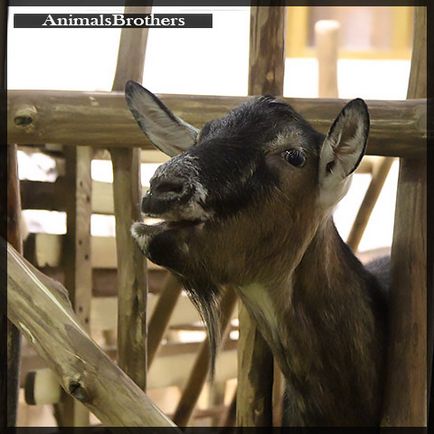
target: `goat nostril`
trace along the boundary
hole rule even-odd
[[[184,189],[184,185],[182,182],[170,181],[163,181],[154,187],[156,193],[172,193],[179,194],[183,193]]]

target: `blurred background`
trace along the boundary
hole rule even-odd
[[[288,7],[286,13],[287,27],[284,96],[307,98],[329,97],[392,100],[405,99],[409,77],[413,11],[408,7]],[[215,8],[203,7],[152,8],[154,13],[213,13],[213,29],[149,29],[143,85],[155,93],[247,96],[250,12],[248,7]],[[8,46],[8,89],[39,89],[89,91],[111,91],[116,64],[121,29],[16,29],[12,27],[14,13],[33,13],[54,12],[48,8],[10,8]],[[199,344],[205,334],[195,311],[184,296],[180,301],[157,357],[149,373],[149,394],[166,413],[173,413],[191,367]],[[114,215],[110,214],[112,169],[108,153],[99,152],[92,161],[93,190],[91,231],[92,237],[92,262],[95,273],[115,276],[116,254],[114,245],[115,225]],[[23,227],[27,235],[25,254],[43,270],[54,269],[58,266],[59,235],[66,233],[66,213],[47,209],[23,209]],[[234,317],[228,346],[218,359],[216,383],[204,387],[191,424],[203,425],[218,423],[231,401],[236,382],[236,355],[237,321]],[[375,252],[388,252],[392,238],[398,162],[393,161],[358,247],[358,255],[364,260]],[[18,152],[19,176],[22,181],[38,181],[52,183],[62,174],[62,160],[55,145],[48,145],[43,153],[33,148],[20,147]],[[368,157],[364,169],[355,174],[350,191],[336,209],[335,221],[343,239],[347,239],[359,208],[375,170],[381,162],[381,157]],[[91,317],[92,336],[104,347],[115,353],[116,307],[113,294],[94,287],[95,300]],[[318,35],[324,30],[330,34],[336,51],[336,86],[326,89],[320,87],[320,79]],[[18,426],[48,426],[56,424],[51,404],[26,405],[23,390],[20,399]],[[154,171],[167,158],[156,151],[142,151],[142,183],[145,190]],[[25,387],[26,373],[45,367],[36,354],[24,342],[22,380]],[[150,311],[155,304],[164,271],[156,267],[150,270]],[[88,8],[56,8],[56,12],[100,13],[123,12],[122,8]]]

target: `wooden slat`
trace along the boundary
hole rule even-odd
[[[139,206],[141,197],[139,163],[138,158],[139,154],[137,149],[113,149],[111,152],[113,164],[113,170],[114,180],[113,184],[116,225],[116,248],[118,261],[118,293],[119,297],[118,314],[118,343],[119,353],[118,362],[122,369],[144,390],[146,389],[146,368],[147,364],[146,347],[147,334],[146,323],[146,296],[147,292],[146,259],[141,253],[131,237],[130,228],[132,223],[141,219]]]
[[[146,261],[131,237],[130,230],[131,225],[134,221],[141,220],[140,205],[142,193],[140,174],[140,148],[122,149],[111,147],[109,149],[113,165],[113,192],[116,223],[116,243],[118,262],[118,284],[119,288],[118,321],[118,362],[120,366],[136,383],[142,390],[146,390],[147,356],[147,334],[146,311],[147,292]],[[148,28],[134,29],[122,28],[115,75],[112,90],[122,92],[128,79],[142,81],[148,33]],[[125,13],[150,13],[152,7],[134,8],[125,7]],[[117,145],[109,140],[108,146]]]
[[[382,157],[382,160],[377,163],[373,171],[371,180],[354,221],[349,235],[346,243],[351,247],[353,251],[357,251],[358,247],[368,223],[370,217],[384,184],[393,162],[393,158]]]
[[[338,98],[337,66],[338,56],[338,38],[340,25],[338,21],[332,20],[320,20],[315,23],[315,37],[316,55],[318,62],[318,96],[321,98]]]
[[[116,297],[95,297],[92,299],[91,312],[93,316],[91,326],[93,332],[104,330],[114,330],[117,326],[117,319],[116,315],[118,302]],[[198,313],[191,302],[185,294],[181,294],[177,304],[170,319],[170,326],[179,326],[185,324],[190,324],[194,322],[199,322],[200,318]],[[148,310],[151,316],[156,312],[158,312],[157,307],[159,303],[160,296],[156,295],[148,295]]]
[[[10,145],[7,150],[7,241],[21,254],[23,249],[20,227],[21,210],[20,191],[20,183],[18,177],[17,154],[17,147],[14,145]],[[20,349],[21,339],[19,331],[10,321],[7,321],[7,402],[6,415],[8,427],[16,427],[16,422],[19,386],[20,364]]]
[[[90,309],[92,293],[92,274],[90,230],[92,186],[91,179],[91,167],[92,149],[88,147],[69,147],[65,150],[66,158],[65,188],[67,220],[67,232],[64,238],[62,258],[65,272],[65,285],[69,291],[69,296],[76,314],[85,330],[89,330],[90,320]],[[82,404],[71,397],[67,397],[59,407],[59,415],[58,422],[65,426],[87,426],[89,422],[89,412]]]
[[[10,90],[8,94],[8,143],[41,145],[47,143],[56,143],[105,147],[109,144],[130,148],[138,146],[149,149],[153,148],[137,125],[125,104],[124,94],[117,92],[88,92],[21,90]],[[367,101],[371,116],[370,138],[367,151],[370,155],[401,156],[424,156],[426,148],[426,99],[402,101]],[[246,97],[173,95],[160,95],[164,103],[178,115],[193,125],[200,127],[207,121],[223,116],[227,111],[246,101]],[[326,133],[337,114],[345,104],[346,100],[283,98],[312,123],[319,131]],[[23,113],[32,117],[33,122],[27,126],[17,125],[18,119]],[[29,115],[29,106],[33,110]]]
[[[9,244],[7,249],[8,303],[7,310],[9,319],[14,323],[55,373],[66,392],[81,402],[107,426],[142,427],[173,426],[172,422],[159,410],[130,378],[118,367],[106,355],[85,332],[66,297],[67,291],[39,273],[36,269],[22,258]]]
[[[238,366],[242,367],[238,372],[236,420],[238,426],[272,426],[273,366],[273,358],[269,347],[258,330],[256,325],[244,306],[241,305],[239,316],[239,341]],[[285,56],[284,50],[285,30],[285,7],[252,7],[250,25],[249,90],[249,94],[264,94],[283,95],[283,91]]]
[[[59,178],[54,182],[33,181],[27,180],[21,181],[21,193],[23,209],[34,209],[56,211],[64,211],[66,207],[67,196],[65,195],[66,187],[64,178]],[[92,188],[91,209],[93,213],[100,214],[114,214],[113,191],[112,183],[101,182],[97,181],[92,181]],[[142,186],[141,195],[148,190]]]
[[[117,283],[117,269],[107,269],[93,268],[92,273],[92,293],[93,297],[104,297],[117,296],[118,292]],[[158,294],[161,290],[167,271],[163,269],[148,269],[148,285],[149,293],[154,294]],[[58,266],[56,267],[41,267],[40,270],[48,276],[64,284],[64,274],[63,267]],[[29,258],[25,255],[28,260]]]
[[[400,166],[392,248],[392,283],[390,295],[389,323],[390,335],[388,366],[388,374],[382,425],[390,426],[423,427],[427,425],[427,291],[427,254],[426,159],[407,159],[400,159]],[[415,15],[415,28],[412,59],[408,93],[408,98],[424,98],[426,94],[427,72],[427,44],[426,40],[427,24],[426,7],[417,7]],[[432,268],[432,262],[428,266]]]
[[[148,326],[148,370],[151,365],[163,337],[165,331],[171,320],[173,324],[172,315],[176,307],[182,288],[180,283],[172,273],[168,272],[163,285],[163,288],[158,298],[158,302],[153,310]]]
[[[40,268],[47,266],[54,267],[61,265],[66,262],[62,258],[62,249],[64,251],[65,235],[61,235],[41,233],[30,234],[25,243],[34,244],[34,252],[27,252],[26,257],[33,263]],[[107,269],[117,269],[117,263],[116,243],[114,237],[92,236],[90,239],[91,245],[91,249],[93,253],[90,260],[92,268]],[[161,269],[161,267],[148,261],[148,265],[150,269]]]

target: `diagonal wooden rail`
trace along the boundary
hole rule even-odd
[[[137,427],[175,427],[172,422],[158,409],[146,395],[98,346],[88,335],[81,326],[73,310],[68,298],[66,289],[58,283],[45,276],[29,263],[11,246],[7,243],[7,265],[8,317],[20,330],[26,338],[57,376],[62,386],[68,394],[78,400],[97,416],[106,426]],[[2,249],[6,249],[4,240],[0,240]],[[7,273],[2,268],[1,273]],[[0,291],[6,291],[3,286]]]

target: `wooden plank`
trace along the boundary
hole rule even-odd
[[[21,254],[23,249],[22,238],[20,228],[21,211],[20,192],[20,182],[18,176],[17,153],[17,147],[14,145],[9,145],[7,151],[7,241]],[[18,329],[8,319],[7,324],[7,395],[6,424],[2,424],[1,426],[15,427],[16,425],[19,386],[20,366],[20,355],[21,337]]]
[[[394,158],[381,157],[383,158],[375,165],[370,183],[364,197],[354,221],[346,243],[351,247],[353,251],[357,251],[358,247],[368,223],[370,217],[391,167]]]
[[[54,211],[66,211],[67,196],[65,193],[67,189],[64,178],[59,178],[54,182],[50,182],[23,180],[22,182],[21,197],[22,197],[23,209],[40,209]],[[110,183],[105,183],[92,181],[92,188],[93,194],[91,199],[92,205],[92,211],[96,213],[107,214],[112,214],[113,210],[112,187]]]
[[[172,273],[168,272],[163,285],[163,288],[158,298],[158,302],[153,309],[148,326],[148,371],[150,367],[166,330],[166,329],[171,321],[173,325],[173,314],[175,309],[178,304],[178,300],[182,290],[182,287],[180,283]],[[190,323],[194,321],[186,321]]]
[[[29,252],[27,248],[26,257],[33,263],[40,268],[47,267],[56,267],[60,265],[65,261],[62,258],[62,249],[64,251],[65,235],[50,234],[44,233],[38,233],[34,234],[30,234],[25,243],[34,244],[34,252]],[[91,249],[93,253],[90,260],[92,268],[105,269],[117,269],[117,263],[116,243],[114,237],[92,236],[90,241],[91,245]],[[148,261],[149,269],[156,269],[161,270],[161,267]]]
[[[173,420],[177,426],[187,426],[204,385],[209,371],[210,360],[209,341],[207,337],[201,346],[201,348],[196,358],[185,386],[180,400],[176,408],[173,418]],[[220,322],[223,333],[222,338],[223,345],[229,333],[230,323],[237,299],[234,291],[228,288],[223,296],[221,303],[221,317]]]
[[[118,302],[116,297],[97,297],[92,298],[91,311],[92,316],[91,329],[95,332],[103,330],[115,330],[117,326],[117,319],[116,315]],[[170,326],[180,326],[184,324],[190,324],[196,322],[200,322],[199,314],[187,296],[184,293],[180,295],[175,308],[169,322]],[[148,295],[148,311],[151,316],[160,310],[156,308],[160,305],[160,296],[156,295]],[[166,299],[163,296],[163,301]]]
[[[121,150],[117,149],[111,151],[113,165],[114,183],[113,181],[116,224],[116,247],[118,262],[118,294],[119,298],[118,313],[118,362],[121,368],[144,390],[146,389],[146,370],[147,362],[146,349],[147,343],[146,310],[147,285],[146,272],[146,260],[131,237],[130,228],[133,222],[141,219],[139,206],[141,197],[139,189],[140,181],[138,150],[130,149]]]
[[[92,293],[92,273],[90,231],[92,186],[91,179],[91,168],[92,148],[78,146],[65,149],[66,162],[65,187],[66,194],[67,232],[64,238],[62,257],[65,273],[65,284],[69,291],[69,296],[73,307],[79,319],[85,330],[89,330],[90,320],[90,309]],[[82,404],[71,397],[66,397],[65,401],[58,407],[59,413],[58,422],[65,426],[87,426],[89,422],[89,412]]]
[[[238,426],[272,426],[273,368],[273,357],[269,347],[259,332],[255,323],[244,306],[240,303],[239,320],[239,341],[238,366],[243,368],[238,371],[236,420]],[[249,79],[249,94],[264,94],[283,95],[283,91],[285,56],[284,48],[285,34],[285,7],[251,7],[250,34]]]
[[[66,296],[67,291],[39,273],[33,266],[22,258],[9,244],[7,250],[8,290],[8,317],[19,329],[55,373],[66,392],[82,403],[100,419],[106,426],[142,427],[147,426],[173,426],[172,422],[152,403],[143,391],[118,367],[108,357],[93,341],[80,324],[80,320],[74,313]]]
[[[47,143],[57,143],[106,147],[110,144],[129,148],[138,146],[147,149],[154,149],[137,126],[125,103],[124,94],[119,92],[78,92],[66,91],[10,90],[8,94],[8,143],[40,145]],[[424,156],[426,149],[426,99],[402,101],[367,101],[371,116],[370,138],[367,151],[371,155],[398,156]],[[207,121],[223,116],[227,111],[246,101],[246,97],[173,95],[160,95],[164,103],[178,115],[191,124],[200,127]],[[289,103],[320,131],[326,133],[338,112],[342,109],[347,100],[330,99],[281,98]],[[32,122],[26,126],[18,125],[21,115],[31,116]]]
[[[92,293],[93,297],[102,297],[117,296],[118,292],[117,283],[117,269],[107,269],[93,268],[92,273]],[[167,271],[161,268],[153,269],[148,269],[148,285],[149,293],[153,294],[157,294],[160,292],[167,273]],[[41,271],[48,276],[64,284],[64,272],[62,267],[58,266],[56,267],[42,267]],[[28,260],[29,258],[25,255]]]
[[[315,33],[316,55],[318,62],[318,96],[321,98],[336,98],[338,95],[337,68],[338,54],[338,41],[340,25],[338,21],[332,20],[320,20],[315,23]]]
[[[389,320],[390,338],[386,390],[382,426],[427,427],[427,256],[427,248],[426,159],[406,159],[400,161],[394,231],[392,246],[392,283],[390,295]],[[413,51],[408,93],[409,98],[426,98],[427,68],[427,44],[426,40],[427,24],[426,7],[417,7],[415,17]],[[431,281],[429,290],[432,291]],[[432,269],[432,262],[428,266]]]
[[[141,220],[140,206],[142,193],[140,166],[140,148],[121,149],[113,147],[109,149],[113,165],[113,192],[116,223],[116,245],[118,261],[118,296],[119,300],[118,309],[118,364],[133,380],[142,390],[146,390],[147,358],[147,328],[146,313],[147,291],[146,260],[133,240],[130,233],[131,224],[135,221]],[[148,33],[148,28],[134,29],[123,28],[121,32],[116,70],[112,90],[122,92],[128,79],[132,79],[138,81],[142,81]],[[125,7],[125,13],[151,13],[151,7],[133,8]],[[115,145],[112,141],[107,141],[110,146]]]

